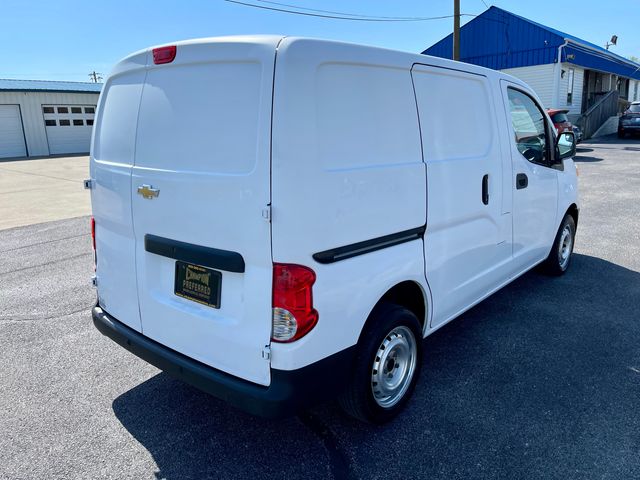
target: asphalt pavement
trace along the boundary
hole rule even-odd
[[[325,404],[290,419],[276,421],[253,418],[156,370],[101,335],[92,325],[89,308],[95,303],[95,290],[91,287],[92,263],[88,216],[0,231],[0,479],[66,478],[202,479],[207,478],[295,478],[568,479],[640,479],[640,141],[609,138],[580,146],[578,157],[582,203],[575,254],[568,274],[552,279],[533,270],[425,340],[425,358],[418,386],[406,411],[392,423],[381,427],[363,425],[342,414],[335,404]]]

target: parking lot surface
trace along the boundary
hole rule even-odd
[[[75,217],[90,214],[90,197],[83,189],[83,180],[89,178],[89,156],[71,156],[69,157],[54,157],[14,160],[0,159],[0,230],[27,225]]]
[[[291,419],[272,421],[251,417],[158,371],[100,335],[89,318],[96,293],[90,285],[92,260],[87,217],[0,231],[0,478],[134,478],[138,479],[283,478],[586,479],[640,479],[640,234],[640,141],[608,139],[580,146],[578,157],[582,202],[575,254],[568,274],[553,279],[531,271],[425,340],[425,358],[417,389],[406,411],[392,423],[381,427],[363,425],[343,415],[334,404],[322,405]]]

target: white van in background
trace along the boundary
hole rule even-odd
[[[91,152],[91,188],[98,302],[92,313],[96,327],[128,350],[169,373],[247,411],[266,416],[290,415],[313,403],[337,397],[347,412],[369,422],[383,422],[395,416],[410,397],[421,368],[422,339],[542,261],[552,274],[562,274],[569,265],[579,213],[573,134],[558,137],[536,95],[522,81],[492,70],[432,57],[331,41],[269,36],[244,36],[194,40],[140,51],[119,62],[104,86],[99,103]]]

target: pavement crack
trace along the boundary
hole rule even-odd
[[[0,170],[8,171],[9,172],[27,175],[42,177],[59,180],[70,182],[77,184],[79,184],[79,181],[67,178],[48,175],[30,172],[26,172],[22,170],[17,170],[4,167],[0,167]]]
[[[89,306],[85,306],[79,309],[69,312],[62,312],[55,315],[50,316],[46,317],[40,316],[26,316],[22,317],[14,316],[10,316],[4,317],[0,316],[0,322],[13,323],[27,322],[38,321],[43,321],[62,318],[86,311],[90,311],[95,304],[94,300]]]
[[[71,260],[85,256],[91,255],[92,254],[89,252],[79,254],[68,257],[58,259],[36,265],[33,265],[17,269],[6,272],[0,272],[0,277],[3,276],[35,268],[37,268],[54,264],[66,261]]]
[[[308,412],[303,412],[297,416],[305,426],[320,439],[328,455],[330,472],[334,479],[351,479],[356,478],[352,470],[351,464],[346,454],[340,446],[336,436],[327,425],[322,422],[316,415]]]
[[[67,237],[63,237],[58,239],[49,240],[13,248],[5,250],[0,250],[0,254],[5,253],[36,246],[67,240],[81,237],[88,236],[91,234],[88,232],[84,233]]]

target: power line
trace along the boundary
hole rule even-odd
[[[225,2],[261,9],[305,16],[342,20],[380,22],[412,22],[434,20],[452,18],[454,15],[449,15],[430,17],[402,17],[390,18],[370,16],[349,16],[354,14],[335,12],[338,14],[332,15],[291,10],[282,8],[269,7],[264,5],[257,5],[252,3],[248,3],[237,0],[224,0]],[[469,14],[461,14],[461,16],[476,16]],[[301,7],[293,7],[297,8]]]
[[[489,5],[484,1],[486,0],[481,0],[485,7],[488,9],[490,8]]]
[[[434,19],[442,17],[414,17],[383,16],[349,13],[336,11],[317,9],[303,7],[293,4],[283,3],[267,0],[254,0],[259,2],[286,7],[290,7],[299,10],[342,16],[357,17],[371,19],[379,19],[401,21],[418,21]]]

